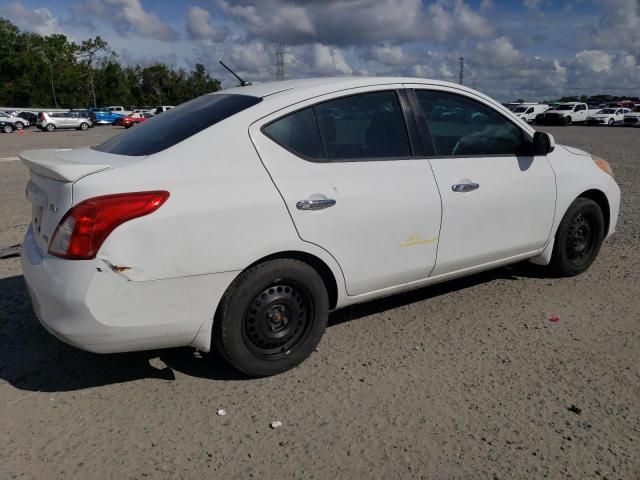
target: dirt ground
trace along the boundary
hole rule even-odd
[[[190,348],[103,356],[82,352],[57,341],[37,323],[20,273],[19,258],[0,261],[0,479],[88,479],[294,478],[557,479],[639,479],[640,470],[640,129],[561,127],[549,129],[559,142],[585,149],[611,161],[623,195],[618,232],[603,246],[600,256],[588,272],[572,279],[549,279],[545,271],[525,264],[509,267],[336,312],[316,353],[297,369],[273,378],[250,380],[237,374],[215,355],[196,355]],[[23,194],[28,174],[19,162],[0,162],[0,248],[20,241],[30,215]],[[283,422],[278,429],[269,428],[274,419]],[[555,314],[560,322],[548,321]]]

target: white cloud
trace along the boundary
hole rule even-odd
[[[486,65],[502,66],[511,65],[522,60],[523,56],[513,45],[510,39],[503,36],[489,41],[480,41],[476,46],[473,62],[477,64],[481,62]]]
[[[49,9],[43,7],[30,10],[18,2],[10,3],[6,8],[7,12],[14,20],[20,26],[28,30],[33,31],[42,35],[50,35],[56,33],[62,33],[59,23],[57,18],[53,16]]]
[[[624,50],[637,56],[640,56],[640,3],[636,0],[600,0],[603,11],[598,23],[598,28],[593,30],[591,38],[594,46],[602,48],[617,49]]]
[[[210,14],[208,11],[198,6],[191,6],[187,12],[187,19],[186,28],[190,38],[198,40],[218,41],[224,39],[225,33],[223,29],[213,27],[211,23]]]
[[[72,9],[77,22],[85,20],[95,27],[96,20],[109,22],[118,33],[125,35],[134,35],[161,40],[174,40],[178,38],[178,33],[164,22],[154,13],[146,11],[139,0],[85,0],[84,2],[73,4]]]
[[[349,75],[353,74],[353,70],[348,64],[341,50],[317,43],[312,46],[312,70],[319,75],[334,75],[338,74]]]
[[[612,66],[612,57],[606,52],[598,50],[583,50],[575,55],[577,65],[581,66],[588,70],[595,72],[605,72],[611,70]]]

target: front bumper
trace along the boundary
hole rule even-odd
[[[114,272],[104,260],[66,260],[40,252],[29,226],[23,245],[22,262],[23,273],[36,315],[46,329],[61,340],[78,348],[98,353],[109,353],[191,345],[206,352],[210,347],[210,334],[214,314],[220,299],[236,274],[232,272],[149,281],[130,281],[121,273]]]

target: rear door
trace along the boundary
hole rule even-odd
[[[250,135],[264,164],[281,194],[301,238],[325,249],[338,261],[344,274],[348,294],[353,296],[427,278],[435,264],[441,209],[440,196],[430,167],[419,144],[415,122],[401,107],[401,101],[407,101],[399,85],[391,85],[382,90],[371,87],[323,97],[296,105],[264,119],[251,126]]]
[[[531,140],[521,128],[487,102],[460,90],[443,87],[431,89],[415,85],[415,96],[410,95],[424,114],[423,132],[433,140],[435,155],[430,161],[442,196],[443,212],[437,264],[432,275],[449,273],[532,252],[542,248],[549,238],[555,210],[556,191],[554,174],[545,156],[532,156],[530,150]]]

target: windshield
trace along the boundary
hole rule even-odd
[[[513,110],[514,113],[524,113],[527,109],[527,107],[518,107]]]
[[[131,156],[146,156],[162,151],[227,118],[260,102],[261,98],[246,95],[230,94],[216,94],[214,95],[204,95],[147,120],[135,127],[92,148],[96,150],[108,153]]]
[[[572,105],[560,105],[555,108],[557,110],[573,110],[574,106]]]

